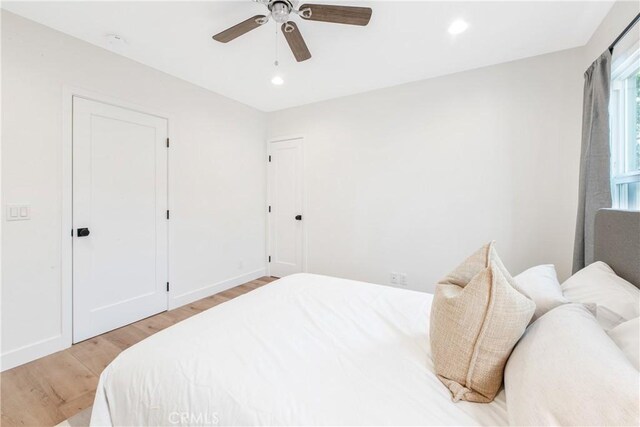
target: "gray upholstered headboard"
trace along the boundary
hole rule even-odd
[[[640,288],[640,211],[626,211],[610,209],[601,209],[596,213],[595,226],[595,260],[605,262],[621,277]]]

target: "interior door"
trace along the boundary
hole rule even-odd
[[[302,164],[302,138],[269,143],[268,183],[269,189],[269,239],[270,275],[280,277],[296,273],[302,272],[304,255],[303,234],[304,217],[302,209],[303,205]]]
[[[78,342],[166,310],[168,305],[167,284],[167,133],[167,119],[74,96],[73,104],[73,341]]]

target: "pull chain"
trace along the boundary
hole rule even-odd
[[[275,39],[275,54],[274,69],[275,67],[273,78],[272,76],[271,82],[273,85],[280,86],[284,84],[284,80],[283,80],[282,76],[279,75],[278,68],[279,64],[278,55],[278,28],[276,24]]]
[[[275,25],[275,38],[274,36],[275,42],[275,59],[274,63],[275,67],[278,67],[279,63],[278,58],[278,27],[279,26]]]

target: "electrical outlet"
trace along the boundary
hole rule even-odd
[[[399,273],[398,276],[398,284],[403,286],[407,286],[407,274],[405,273]]]
[[[399,274],[396,272],[391,272],[390,275],[390,283],[393,284],[398,284],[399,282]]]

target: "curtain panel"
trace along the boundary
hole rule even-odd
[[[611,52],[607,49],[588,69],[585,73],[583,104],[582,133],[582,139],[579,181],[579,196],[573,262],[573,273],[594,262],[594,224],[596,212],[602,208],[610,208],[612,204],[610,178],[610,134],[609,111],[611,63]]]

